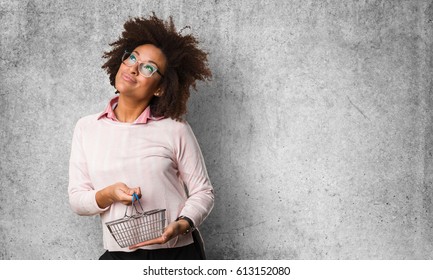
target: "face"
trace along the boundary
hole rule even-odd
[[[142,102],[144,101],[149,102],[156,92],[158,91],[162,76],[156,72],[150,77],[145,77],[141,75],[138,68],[142,62],[156,67],[162,74],[165,73],[166,65],[166,58],[160,49],[150,44],[146,44],[136,47],[132,53],[132,58],[138,62],[133,65],[128,67],[125,63],[121,63],[115,78],[115,88],[119,91],[120,95],[124,95],[136,100],[138,102]]]

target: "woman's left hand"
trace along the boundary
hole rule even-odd
[[[163,244],[174,238],[180,234],[184,232],[186,232],[189,227],[189,225],[187,221],[183,220],[179,220],[171,223],[164,229],[164,231],[160,237],[142,242],[134,245],[129,246],[130,250],[139,248],[139,247],[151,245],[156,244]]]

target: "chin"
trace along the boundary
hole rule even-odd
[[[115,85],[116,86],[114,86],[116,90],[120,93],[126,92],[127,90],[126,84],[125,86],[121,81],[117,81],[117,80],[116,78]]]

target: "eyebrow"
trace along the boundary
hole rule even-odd
[[[146,61],[154,64],[157,66],[158,70],[159,68],[159,67],[157,63],[151,60]],[[140,57],[140,53],[139,52],[134,50],[133,52],[137,53]]]

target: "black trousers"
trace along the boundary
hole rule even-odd
[[[198,260],[203,259],[200,252],[197,248],[194,243],[183,247],[162,249],[157,249],[151,250],[141,249],[131,252],[125,252],[117,251],[111,252],[107,250],[98,260]]]

